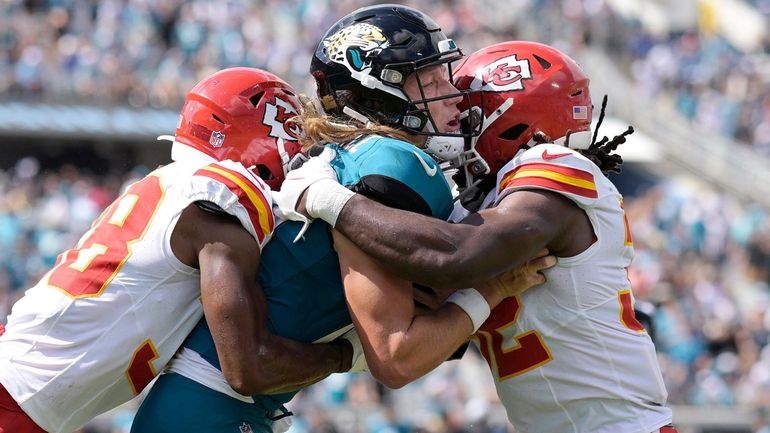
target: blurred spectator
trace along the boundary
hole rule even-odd
[[[19,100],[178,108],[187,90],[214,69],[238,65],[264,68],[286,78],[302,91],[314,92],[307,71],[311,53],[322,31],[351,10],[375,1],[245,0],[158,0],[89,0],[59,1],[5,0],[0,6],[0,100]],[[747,142],[763,154],[770,154],[770,35],[752,49],[736,47],[704,14],[702,1],[658,2],[666,5],[658,22],[617,9],[619,3],[605,0],[510,0],[504,8],[494,0],[408,0],[404,2],[427,12],[469,53],[491,43],[518,38],[553,44],[570,54],[586,45],[598,47],[613,57],[634,79],[645,95],[672,100],[677,109],[698,128]],[[767,20],[770,10],[766,0],[752,0],[753,13]]]

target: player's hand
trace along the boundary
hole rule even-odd
[[[285,220],[307,222],[318,215],[311,215],[304,207],[298,208],[299,201],[310,187],[322,181],[331,181],[338,183],[336,175],[330,163],[337,153],[332,149],[327,147],[320,155],[311,158],[300,167],[288,173],[279,191],[273,192],[273,200],[277,206],[276,215]]]
[[[350,343],[353,349],[351,368],[347,372],[357,373],[369,371],[364,354],[361,342],[355,327],[354,327],[338,338],[346,340]]]
[[[546,278],[542,271],[552,267],[556,264],[557,258],[552,255],[548,255],[548,250],[542,250],[532,259],[520,267],[504,273],[482,284],[477,289],[485,295],[489,301],[488,295],[495,295],[505,298],[520,295],[528,289],[546,282]]]

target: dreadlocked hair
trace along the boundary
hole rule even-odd
[[[599,167],[604,174],[615,173],[620,173],[622,170],[623,159],[620,155],[611,153],[616,150],[618,146],[626,142],[626,137],[634,132],[634,128],[630,126],[622,133],[610,139],[606,136],[596,143],[596,139],[598,134],[598,130],[604,119],[608,96],[604,95],[602,102],[599,119],[598,119],[591,144],[588,149],[578,151]]]
[[[605,136],[603,139],[596,143],[592,143],[589,148],[580,152],[598,166],[604,174],[615,173],[620,173],[622,170],[623,158],[618,154],[612,154],[611,152],[615,151],[619,145],[626,142],[626,137],[634,132],[633,126],[629,126],[627,130],[611,139]]]
[[[316,145],[323,145],[328,143],[345,144],[353,141],[362,136],[369,135],[382,135],[416,144],[414,136],[403,131],[391,127],[370,122],[365,124],[352,119],[329,116],[321,111],[313,100],[304,95],[300,97],[303,108],[302,113],[291,119],[302,128],[303,132],[298,141],[305,151]]]

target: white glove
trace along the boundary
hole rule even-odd
[[[340,184],[330,163],[336,156],[336,152],[327,146],[321,154],[308,160],[299,168],[288,173],[279,191],[272,193],[273,200],[277,207],[275,211],[277,217],[286,220],[299,221],[305,223],[294,241],[302,237],[308,226],[311,218],[321,218],[334,227],[338,216],[345,204],[354,193]],[[296,211],[296,207],[300,197],[307,189],[306,208],[310,218]]]
[[[352,346],[353,352],[351,368],[348,372],[355,373],[367,372],[369,371],[364,354],[361,342],[355,327],[353,327],[338,338],[348,340]]]
[[[324,180],[330,180],[338,183],[336,175],[330,163],[337,154],[333,149],[326,147],[321,154],[309,159],[300,167],[288,173],[280,189],[272,194],[274,202],[278,207],[276,214],[283,219],[288,220],[304,222],[310,221],[306,216],[297,212],[296,207],[300,197],[305,190],[315,183]]]

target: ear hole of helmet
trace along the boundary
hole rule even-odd
[[[550,68],[552,64],[545,59],[535,54],[533,54],[533,56],[538,62],[542,68],[546,70]]]
[[[391,47],[404,46],[406,46],[411,43],[412,39],[412,34],[407,32],[403,33],[398,33],[391,44]]]
[[[500,139],[511,140],[515,140],[525,131],[529,128],[528,124],[519,123],[510,128],[509,128],[499,135]]]
[[[264,92],[260,92],[256,94],[249,98],[249,100],[254,107],[258,107],[257,106],[264,94]]]

